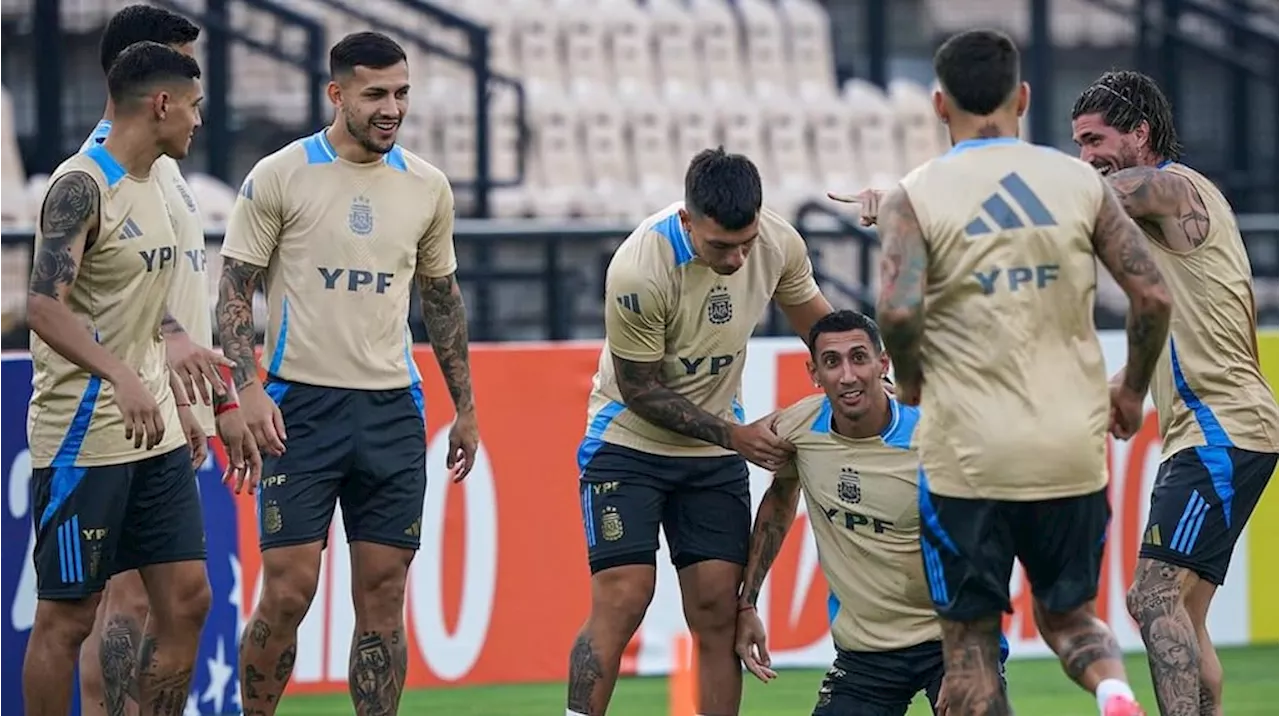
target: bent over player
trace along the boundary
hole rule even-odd
[[[809,376],[825,393],[805,398],[777,414],[776,432],[797,447],[793,460],[776,473],[758,508],[738,611],[737,650],[748,670],[767,683],[773,677],[763,624],[755,608],[763,582],[789,531],[803,490],[822,568],[831,591],[828,605],[837,656],[820,688],[814,716],[903,716],[915,695],[923,691],[936,712],[944,675],[941,631],[930,598],[919,544],[918,459],[910,444],[920,412],[891,398],[884,384],[890,361],[881,349],[879,330],[873,320],[853,311],[838,311],[819,320],[810,331]],[[1008,651],[1002,639],[1001,662]]]
[[[35,560],[39,603],[24,666],[23,685],[29,715],[67,714],[78,650],[92,628],[101,590],[113,574],[140,570],[151,611],[138,649],[133,683],[142,714],[168,713],[186,701],[200,633],[209,605],[202,513],[190,453],[181,430],[173,387],[181,382],[168,370],[161,326],[174,321],[165,308],[181,255],[158,174],[151,169],[160,156],[184,157],[200,119],[200,71],[194,60],[159,43],[143,42],[124,50],[108,73],[108,89],[116,110],[115,120],[104,141],[66,160],[54,173],[42,204],[28,305],[35,375],[28,419],[36,525]]]
[[[1219,190],[1205,177],[1179,161],[1179,146],[1169,103],[1153,80],[1134,71],[1105,73],[1079,97],[1073,111],[1073,133],[1082,157],[1106,176],[1125,208],[1146,234],[1176,306],[1167,343],[1151,386],[1163,442],[1162,462],[1155,481],[1136,574],[1127,599],[1130,612],[1140,626],[1162,714],[1221,714],[1223,671],[1205,624],[1211,600],[1226,576],[1235,545],[1276,468],[1278,444],[1277,404],[1259,365],[1255,303],[1248,256],[1231,207]]]
[[[191,360],[199,361],[212,346],[211,312],[206,271],[204,230],[192,190],[183,177],[176,160],[163,154],[152,168],[161,186],[178,241],[178,255],[167,307],[177,322],[163,324],[167,358],[172,370],[182,376],[182,388],[176,392],[180,422],[197,470],[207,456],[207,439],[220,432],[231,458],[240,463],[246,453],[256,461],[256,450],[235,409],[234,392],[206,391],[205,378]],[[148,610],[145,589],[137,569],[115,574],[104,588],[92,635],[86,640],[80,654],[81,709],[83,716],[119,716],[136,712],[128,684]],[[124,48],[141,41],[158,42],[190,57],[200,29],[183,17],[162,8],[145,5],[129,5],[114,14],[102,32],[100,55],[104,76]],[[109,133],[116,109],[109,96],[103,117],[80,149],[85,152],[101,144]]]
[[[949,702],[959,713],[1008,714],[1009,706],[996,677],[1000,613],[1010,611],[1009,586],[1015,556],[1026,568],[1038,628],[1071,679],[1096,696],[1100,712],[1112,716],[1141,713],[1128,685],[1116,639],[1094,609],[1109,514],[1105,452],[1107,427],[1124,440],[1140,426],[1144,396],[1167,335],[1171,299],[1141,235],[1110,189],[1085,162],[1017,140],[1018,119],[1028,104],[1029,88],[1019,80],[1019,53],[1009,38],[995,31],[970,31],[949,38],[934,58],[941,89],[934,97],[936,111],[949,126],[953,150],[913,171],[881,201],[877,219],[883,246],[878,314],[902,402],[922,404],[916,440],[922,465],[921,490],[922,548],[933,600],[942,619]],[[1108,399],[1104,361],[1092,319],[1096,282],[1095,253],[1130,297],[1128,371]]]
[[[394,143],[408,104],[409,76],[404,51],[387,36],[366,31],[345,37],[331,49],[328,95],[338,112],[332,125],[261,160],[245,180],[227,230],[217,315],[222,346],[232,360],[244,418],[269,455],[257,499],[264,570],[262,595],[241,642],[240,683],[246,712],[274,714],[296,658],[296,632],[314,596],[335,506],[339,502],[351,553],[355,627],[350,666],[350,691],[357,715],[395,714],[405,681],[408,656],[403,620],[405,580],[420,539],[426,481],[424,403],[407,322],[413,283],[419,287],[431,343],[458,413],[449,438],[448,468],[461,480],[472,467],[478,439],[468,360],[467,318],[455,276],[453,194],[442,172]],[[266,385],[260,384],[254,354],[253,293],[264,284],[270,312],[265,349]]]
[[[581,500],[592,579],[592,610],[571,651],[567,713],[603,715],[615,684],[623,649],[643,619],[654,590],[659,524],[664,531],[679,578],[686,618],[698,644],[700,714],[715,716],[737,713],[741,694],[741,667],[734,652],[735,604],[751,526],[747,460],[773,470],[784,464],[792,447],[774,435],[765,421],[743,426],[739,395],[748,339],[774,300],[800,336],[831,309],[815,283],[804,240],[782,217],[763,208],[758,169],[744,156],[705,150],[693,159],[685,177],[685,199],[644,221],[615,252],[606,275],[606,342],[590,396],[588,430],[578,452]]]

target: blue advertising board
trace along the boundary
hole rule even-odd
[[[30,480],[31,468],[26,435],[27,404],[31,393],[32,365],[27,354],[5,354],[0,362],[0,459],[5,477],[3,508],[0,512],[0,578],[3,632],[0,642],[0,689],[3,693],[3,714],[24,713],[21,679],[26,646],[36,611],[36,580],[31,558],[34,542]],[[208,567],[213,602],[202,636],[184,716],[227,716],[241,714],[237,677],[237,650],[241,617],[241,588],[237,543],[237,516],[232,494],[220,482],[222,470],[212,451],[198,474],[207,537]],[[75,692],[72,714],[80,715],[78,688]]]

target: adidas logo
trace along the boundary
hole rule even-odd
[[[1142,543],[1156,546],[1163,546],[1162,543],[1159,525],[1155,524],[1146,530],[1143,536]]]
[[[139,238],[144,234],[134,220],[130,217],[126,219],[121,231],[122,238],[127,239],[134,239]]]
[[[628,310],[638,313],[640,312],[640,305],[639,298],[637,293],[631,293],[626,295],[620,296],[616,299],[619,305]]]
[[[243,184],[240,193],[240,195],[249,200],[253,200],[253,178],[249,177]]]
[[[1007,175],[999,182],[1004,194],[997,190],[982,203],[982,211],[963,230],[968,238],[974,239],[1001,231],[1023,228],[1029,225],[1037,227],[1049,227],[1058,225],[1056,220],[1023,179],[1015,172]],[[1005,195],[1021,210],[1021,216],[1006,199]]]

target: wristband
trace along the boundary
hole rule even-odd
[[[188,402],[177,402],[176,405],[177,408],[187,407],[191,407],[192,404]]]
[[[238,402],[230,401],[214,408],[214,412],[215,416],[219,416],[227,412],[238,408]]]
[[[738,614],[746,611],[756,611],[756,606],[752,604],[743,605],[738,607]]]

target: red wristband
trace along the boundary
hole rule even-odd
[[[746,605],[741,605],[737,608],[739,613],[747,611],[752,611],[756,610],[756,606],[751,604]]]
[[[238,402],[230,401],[214,408],[215,416],[219,416],[224,413],[238,408]]]

